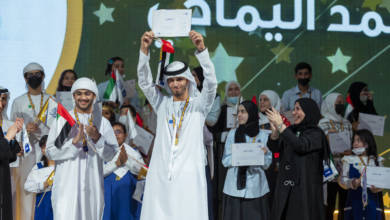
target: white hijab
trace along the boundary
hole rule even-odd
[[[281,100],[279,96],[275,91],[269,90],[264,90],[259,94],[258,101],[260,104],[260,96],[262,95],[266,96],[270,100],[271,106],[280,112],[281,106]],[[259,111],[259,125],[261,125],[269,123],[269,122],[268,118],[264,114],[260,112],[260,108]]]
[[[1,114],[2,114],[3,121],[6,120],[8,120],[7,111],[10,98],[10,93],[9,91],[4,94],[7,94],[7,103]],[[0,86],[0,90],[3,90],[7,88],[4,87]]]
[[[189,94],[189,97],[195,97],[199,95],[200,94],[197,88],[197,85],[195,80],[188,67],[187,68],[183,73],[182,73],[175,75],[165,75],[164,73],[164,87],[166,91],[170,94],[172,94],[171,90],[168,85],[167,80],[170,78],[178,77],[182,77],[188,80],[189,80],[188,90]],[[175,61],[171,63],[166,67],[166,71],[171,72],[179,70],[184,68],[185,66],[186,65],[182,62],[178,61]]]
[[[228,91],[231,85],[235,84],[236,85],[240,88],[241,91],[241,87],[240,84],[236,81],[229,81],[225,86],[225,94],[224,103],[228,105],[229,106],[233,106],[237,105],[229,102],[228,103],[228,98],[227,100],[228,95]],[[239,101],[240,103],[240,100]]]
[[[335,108],[335,104],[337,97],[342,95],[339,93],[332,93],[328,95],[324,101],[321,106],[321,113],[324,118],[320,121],[322,122],[331,120],[337,122],[343,122],[345,119],[340,115],[336,113]]]

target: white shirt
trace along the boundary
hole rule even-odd
[[[83,151],[82,143],[72,145],[73,137],[78,133],[71,131],[71,135],[75,135],[69,137],[61,148],[57,148],[54,143],[56,138],[56,121],[54,121],[49,133],[47,144],[46,152],[48,159],[56,161],[56,172],[52,192],[52,203],[54,220],[64,220],[75,219],[79,220],[102,219],[104,203],[103,172],[103,160],[109,161],[114,157],[118,150],[118,144],[112,128],[108,120],[103,117],[100,126],[99,131],[101,135],[100,139],[95,143],[88,137],[88,152]],[[87,125],[91,114],[78,114],[80,123]],[[73,112],[71,112],[72,117],[75,118]]]
[[[108,176],[109,175],[113,172],[118,176],[120,176],[120,174],[126,174],[128,170],[129,171],[134,175],[138,175],[139,172],[142,166],[145,165],[143,158],[139,151],[134,149],[125,143],[124,142],[122,146],[125,148],[128,158],[126,162],[123,166],[119,167],[118,168],[115,162],[116,162],[120,153],[120,151],[118,151],[116,156],[109,162],[103,165],[104,172],[104,177]]]
[[[45,191],[46,190],[50,191],[51,190],[51,186],[50,186],[46,189],[44,188],[44,184],[45,182],[54,170],[54,166],[51,166],[39,168],[36,164],[30,172],[24,185],[24,189],[29,192],[36,193],[41,193]],[[43,165],[43,162],[39,162],[42,163]]]

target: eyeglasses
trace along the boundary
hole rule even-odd
[[[117,134],[123,134],[125,133],[121,130],[114,130],[114,133]]]

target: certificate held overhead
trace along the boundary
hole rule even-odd
[[[153,11],[152,18],[152,30],[156,37],[185,37],[189,36],[189,32],[191,31],[191,25],[192,11],[189,9],[179,9],[171,10],[163,9],[161,10],[157,10]]]

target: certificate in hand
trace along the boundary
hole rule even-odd
[[[234,128],[236,126],[237,120],[237,108],[235,107],[227,107],[227,112],[226,127],[229,128]]]
[[[358,129],[367,129],[371,131],[375,136],[383,136],[384,134],[385,119],[387,119],[383,116],[373,115],[371,114],[359,113],[359,124]]]
[[[150,147],[153,141],[154,137],[155,136],[144,129],[136,125],[135,127],[137,132],[137,136],[133,139],[133,143],[136,145],[143,154],[147,155]]]
[[[332,153],[342,153],[346,150],[352,149],[351,148],[351,141],[349,132],[344,130],[345,131],[334,133],[329,133],[328,135],[330,148]]]
[[[160,10],[154,10],[152,16],[152,30],[156,37],[184,37],[189,36],[189,32],[191,31],[191,27],[192,11],[189,9],[183,9],[169,10],[164,9]]]
[[[374,186],[377,188],[386,189],[390,189],[390,168],[386,167],[380,167],[368,166],[366,171],[367,181],[367,185],[370,186]]]
[[[239,144],[232,144],[232,166],[251,166],[264,165],[264,152],[262,149],[263,145],[260,143],[241,143]]]

